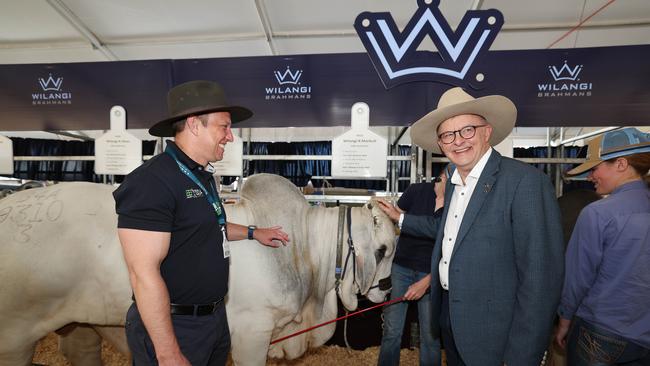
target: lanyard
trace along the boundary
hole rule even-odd
[[[205,196],[208,201],[212,206],[217,216],[218,222],[222,229],[224,228],[226,223],[225,216],[216,191],[212,184],[209,184],[212,192],[208,192],[208,191],[191,170],[186,167],[183,163],[181,163],[176,154],[168,145],[164,152],[173,157],[182,173],[183,173],[193,181],[203,192]]]

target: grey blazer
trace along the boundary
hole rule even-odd
[[[496,366],[505,363],[509,366],[538,366],[550,339],[553,321],[561,292],[564,269],[563,241],[560,214],[553,187],[548,177],[534,167],[500,155],[494,150],[478,181],[463,218],[452,254],[449,270],[449,296],[450,318],[456,345],[463,361],[469,366]],[[436,242],[432,256],[431,280],[434,321],[434,331],[439,332],[440,295],[442,290],[439,280],[438,264],[441,258],[441,243],[453,186],[448,179],[445,196],[445,207],[441,218],[406,215],[401,229],[411,234],[435,238]]]

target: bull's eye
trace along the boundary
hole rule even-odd
[[[374,215],[373,216],[373,222],[374,226],[377,226],[379,222],[378,216]]]
[[[385,245],[383,245],[375,251],[375,255],[376,263],[379,264],[379,263],[385,256],[385,255],[387,248]]]
[[[369,202],[367,205],[367,208],[371,210],[373,207],[372,203]]]

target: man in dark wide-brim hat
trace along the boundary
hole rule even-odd
[[[426,150],[445,154],[455,168],[446,184],[444,210],[440,218],[405,214],[401,219],[387,203],[382,205],[392,219],[400,221],[402,232],[436,239],[431,264],[431,299],[434,317],[439,313],[439,322],[434,322],[434,332],[440,332],[450,366],[475,365],[540,365],[547,345],[560,292],[563,269],[563,244],[559,210],[549,178],[531,166],[500,155],[493,147],[508,136],[515,124],[517,109],[507,97],[496,95],[475,98],[460,88],[451,88],[440,97],[438,108],[411,125],[411,140]]]
[[[191,81],[172,88],[168,94],[169,117],[155,124],[149,131],[154,136],[175,137],[175,142],[169,141],[165,152],[154,157],[128,175],[114,194],[118,216],[118,231],[129,273],[135,301],[127,312],[126,323],[127,339],[135,365],[225,365],[230,346],[230,337],[224,304],[229,276],[229,241],[254,239],[266,246],[275,247],[288,242],[288,236],[280,227],[260,228],[229,223],[218,195],[212,174],[204,170],[209,162],[222,160],[226,143],[233,141],[231,124],[250,118],[253,113],[246,108],[229,104],[221,87],[213,81]]]

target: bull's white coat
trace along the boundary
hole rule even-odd
[[[30,365],[35,344],[41,337],[70,323],[89,323],[103,336],[117,340],[119,349],[126,350],[121,334],[113,327],[123,325],[126,310],[131,302],[131,291],[126,268],[116,233],[117,220],[110,186],[88,183],[62,183],[53,186],[19,192],[0,200],[0,365]],[[336,317],[335,267],[338,208],[311,207],[304,199],[299,190],[287,180],[275,175],[262,174],[249,178],[242,190],[240,203],[226,206],[229,222],[261,226],[281,225],[290,236],[291,244],[276,250],[248,240],[231,243],[231,271],[228,297],[226,305],[232,337],[232,356],[235,363],[245,365],[264,365],[266,357],[293,358],[300,356],[310,347],[320,346],[332,336],[336,324],[328,325],[269,347],[270,341]],[[364,207],[352,208],[352,234],[357,252],[356,285],[352,280],[350,264],[341,288],[341,300],[349,310],[357,307],[355,291],[359,290],[374,301],[381,301],[386,294],[376,289],[368,292],[370,285],[389,275],[394,248],[393,225],[379,209]],[[68,344],[64,350],[77,360],[83,360],[75,347]],[[377,265],[375,255],[381,246],[386,246],[386,256]],[[87,341],[89,336],[85,330],[82,337]],[[348,251],[344,244],[343,256]]]

